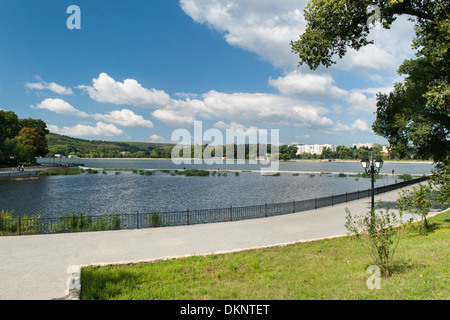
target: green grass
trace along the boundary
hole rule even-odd
[[[371,261],[361,244],[352,237],[344,237],[278,247],[251,250],[235,253],[200,256],[122,266],[90,267],[81,268],[81,299],[87,300],[94,299],[106,300],[111,299],[127,300],[132,299],[205,299],[209,300],[238,299],[272,300],[307,299],[321,300],[326,299],[338,300],[357,299],[371,300],[380,299],[396,300],[400,299],[445,300],[450,299],[450,211],[429,219],[434,231],[425,236],[420,235],[412,229],[402,236],[394,261],[393,273],[391,277],[381,279],[381,289],[369,290],[365,281],[371,276],[366,271]]]
[[[401,179],[406,181],[407,180],[411,180],[413,177],[409,174],[404,174],[397,176]]]
[[[264,173],[263,176],[280,176],[280,172],[273,173],[267,172],[269,173]]]
[[[189,170],[182,171],[178,171],[177,174],[181,174],[187,176],[209,176],[210,172],[205,170],[191,169],[187,169]]]
[[[56,169],[51,169],[43,170],[38,173],[38,176],[46,176],[65,175],[77,175],[81,174],[85,172],[83,169],[67,168],[60,168]]]

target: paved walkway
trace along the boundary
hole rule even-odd
[[[306,241],[322,238],[328,238],[345,235],[345,207],[349,208],[353,214],[367,212],[370,208],[370,198],[360,200],[315,210],[273,217],[240,221],[187,226],[146,229],[64,234],[37,235],[14,237],[0,237],[0,299],[41,300],[66,298],[68,293],[68,283],[71,267],[87,264],[116,263],[147,260],[169,257],[225,252],[243,249]],[[391,205],[395,204],[399,189],[376,197]],[[433,211],[440,212],[441,208]]]

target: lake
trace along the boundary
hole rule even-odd
[[[0,179],[0,210],[14,210],[14,216],[39,214],[43,217],[55,217],[74,212],[90,213],[96,215],[140,212],[214,208],[251,205],[309,199],[370,188],[370,179],[348,175],[340,177],[330,172],[362,173],[360,162],[338,162],[298,161],[280,162],[280,176],[264,176],[257,172],[242,172],[242,170],[258,170],[260,165],[237,164],[229,165],[198,165],[190,164],[174,165],[171,160],[131,159],[61,159],[62,163],[66,160],[82,163],[87,167],[115,169],[185,169],[193,168],[213,170],[235,170],[240,172],[237,176],[234,172],[217,172],[216,176],[202,177],[188,177],[157,172],[152,175],[142,175],[127,171],[122,171],[118,174],[111,170],[105,173],[85,174],[70,176],[53,176],[28,179]],[[402,181],[399,177],[391,176],[392,170],[397,174],[428,174],[433,167],[430,163],[392,163],[384,163],[382,173],[390,174],[376,180],[375,187]],[[40,159],[40,163],[48,163],[49,159]],[[311,172],[296,175],[293,172]]]

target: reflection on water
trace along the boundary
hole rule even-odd
[[[0,210],[14,210],[15,215],[39,214],[43,217],[56,217],[73,212],[82,212],[97,215],[101,214],[142,212],[152,210],[163,211],[228,207],[281,202],[326,196],[370,188],[370,179],[352,176],[340,177],[329,174],[302,174],[282,173],[278,176],[262,176],[257,172],[240,172],[238,176],[230,172],[226,176],[190,177],[179,175],[172,176],[166,173],[156,172],[152,175],[142,175],[124,171],[116,175],[114,171],[108,171],[107,174],[86,174],[71,176],[53,176],[24,181],[0,180]],[[390,175],[376,180],[376,187],[401,181]]]

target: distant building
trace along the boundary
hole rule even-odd
[[[388,146],[384,145],[382,147],[382,151],[385,156],[386,154],[386,156],[390,154],[390,151]]]
[[[336,151],[336,146],[333,144],[326,144],[318,145],[320,144],[317,144],[313,145],[297,145],[297,155],[299,155],[303,153],[314,154],[321,155],[324,149],[328,148],[332,151]]]
[[[353,143],[353,148],[357,148],[356,149],[365,147],[369,149],[372,149],[374,147],[381,147],[381,144],[379,143]]]

